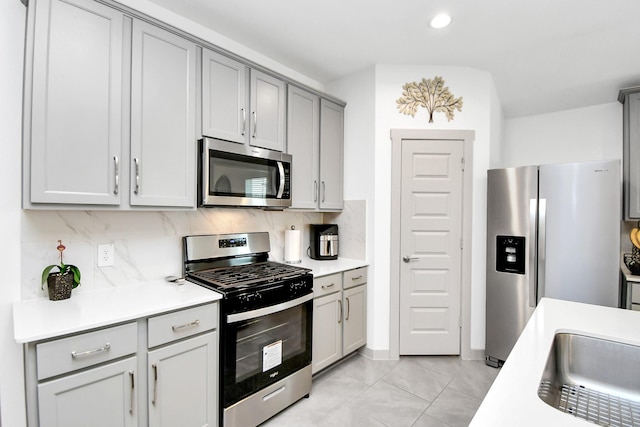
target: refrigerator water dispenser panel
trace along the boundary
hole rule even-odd
[[[520,274],[525,274],[525,237],[515,236],[496,236],[496,271],[501,272]]]

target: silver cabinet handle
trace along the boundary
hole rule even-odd
[[[320,287],[324,290],[332,287],[335,286],[335,283],[332,283],[328,285],[323,285]]]
[[[318,185],[317,180],[314,180],[314,202],[317,202],[318,198]]]
[[[322,202],[325,202],[326,190],[326,186],[324,181],[322,181]]]
[[[119,189],[119,160],[118,156],[114,156],[113,161],[114,159],[114,192],[113,190],[114,195],[118,195]]]
[[[172,330],[175,332],[188,328],[198,326],[200,323],[199,319],[195,319],[197,320],[181,325],[176,326],[172,326]]]
[[[94,349],[81,352],[72,351],[71,354],[72,358],[75,359],[89,356],[106,351],[110,350],[110,343],[105,343],[105,345],[99,348]]]
[[[241,108],[242,118],[242,130],[241,135],[244,136],[246,132],[246,112],[244,107]]]
[[[353,277],[352,278],[353,281],[362,279],[363,276],[361,275]]]
[[[348,297],[346,299],[347,306],[347,310],[345,320],[347,321],[349,320],[350,308],[350,301]]]
[[[133,415],[134,410],[135,398],[134,399],[135,393],[135,384],[134,371],[129,371],[131,386],[131,393],[130,406],[129,413]]]
[[[156,405],[157,387],[157,372],[158,374],[157,364],[153,364],[152,366],[154,383],[153,388],[152,404],[155,406]]]
[[[417,261],[418,259],[417,257],[405,256],[403,256],[402,260],[404,261],[402,262],[408,263],[412,261]]]
[[[252,137],[255,138],[256,138],[257,128],[257,115],[255,111],[252,112],[253,118],[253,132]]]
[[[342,322],[343,312],[343,308],[342,301],[340,300],[338,300],[339,306],[339,314],[340,312],[338,319],[338,324],[341,324]]]
[[[139,194],[140,184],[140,167],[139,160],[138,158],[134,158],[135,170],[135,185],[134,194],[138,195]]]

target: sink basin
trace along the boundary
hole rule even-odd
[[[559,410],[599,425],[612,426],[640,426],[640,346],[632,345],[583,335],[568,333],[557,333],[554,339],[541,380],[538,395],[544,402]]]

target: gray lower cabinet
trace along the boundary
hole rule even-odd
[[[314,279],[314,294],[312,372],[316,373],[355,351],[366,344],[366,286],[367,268],[363,267]]]
[[[210,303],[127,323],[41,342],[25,344],[25,374],[28,424],[35,426],[93,426],[116,427],[178,425],[187,427],[218,426],[218,303]]]
[[[344,107],[290,84],[288,89],[287,152],[293,156],[292,177],[292,208],[320,210],[339,210],[343,208],[343,179]]]
[[[109,208],[138,206],[195,207],[196,45],[168,31],[128,16],[120,11],[93,0],[40,0],[29,4],[27,34],[27,61],[25,69],[24,192],[25,208],[46,208],[50,205],[91,205]]]
[[[624,215],[626,220],[640,219],[640,86],[621,90],[618,99],[623,105],[623,193]]]
[[[202,73],[202,135],[278,151],[284,151],[285,144],[286,96],[286,84],[281,80],[255,69],[248,68],[245,64],[206,48],[203,50]]]

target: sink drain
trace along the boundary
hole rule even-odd
[[[622,398],[595,390],[587,388],[581,385],[565,384],[561,386],[560,397],[557,409],[561,411],[596,424],[604,426],[625,427],[640,427],[640,402]],[[553,386],[546,381],[540,384],[539,393],[540,397],[545,397]]]

